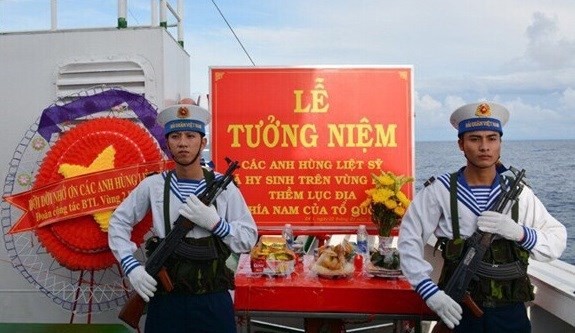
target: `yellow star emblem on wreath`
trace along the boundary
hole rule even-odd
[[[110,145],[101,152],[96,157],[89,166],[85,166],[72,164],[64,163],[59,166],[58,171],[65,178],[69,178],[111,169],[114,169],[114,162],[116,151],[112,145]],[[92,215],[100,227],[102,231],[107,232],[110,219],[113,211],[109,210],[110,211],[97,212]]]

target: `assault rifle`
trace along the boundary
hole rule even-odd
[[[471,281],[476,275],[480,267],[483,257],[494,239],[495,234],[483,232],[478,230],[466,241],[469,245],[467,250],[444,288],[444,292],[457,302],[462,303],[477,317],[481,317],[484,313],[471,297],[467,289]],[[502,191],[491,210],[501,213],[506,213],[518,199],[524,185],[523,180],[525,173],[524,169],[518,172],[512,167],[509,169],[515,174],[515,178],[507,189],[503,188],[503,181],[501,185]],[[439,321],[432,331],[434,333],[453,332],[443,322]]]
[[[193,222],[180,215],[174,223],[173,229],[168,233],[164,239],[160,241],[153,253],[149,257],[145,265],[145,269],[148,274],[159,279],[166,291],[173,291],[173,286],[168,276],[164,263],[172,253],[176,252],[178,247],[187,234],[195,225]],[[226,161],[228,164],[228,169],[221,178],[210,183],[203,193],[201,193],[198,197],[203,203],[209,206],[215,203],[216,199],[227,187],[234,179],[233,174],[235,170],[239,168],[239,163],[226,157]],[[118,317],[120,319],[132,327],[137,329],[139,324],[140,319],[144,312],[146,303],[138,293],[134,292],[129,298],[121,310]]]

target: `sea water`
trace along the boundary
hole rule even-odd
[[[552,215],[566,226],[568,235],[567,247],[560,259],[575,265],[575,206],[572,199],[575,191],[575,140],[514,141],[506,141],[503,136],[501,159],[504,165],[526,170],[526,180],[534,192]],[[437,176],[447,172],[455,172],[466,163],[463,154],[458,147],[456,139],[449,142],[415,142],[416,191],[422,188],[425,181],[432,176]]]

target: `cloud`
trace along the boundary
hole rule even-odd
[[[541,12],[537,12],[533,14],[533,22],[527,29],[526,34],[529,40],[527,45],[526,56],[536,64],[542,68],[549,68],[554,69],[561,68],[565,66],[573,66],[575,62],[573,55],[575,52],[575,40],[571,40],[561,35],[558,26],[558,19],[556,15],[550,17]]]
[[[532,138],[574,138],[575,84],[575,5],[572,0],[560,0],[543,3],[538,0],[490,0],[471,2],[448,0],[430,3],[413,0],[389,2],[370,0],[353,3],[346,0],[294,0],[287,2],[244,0],[216,3],[228,22],[221,17],[212,2],[185,2],[185,47],[191,58],[191,95],[209,92],[209,66],[251,66],[250,56],[257,66],[331,65],[414,65],[414,100],[416,140],[453,139],[453,130],[447,121],[451,112],[463,104],[480,100],[497,100],[517,113],[510,126],[515,139]],[[92,5],[88,2],[75,1],[59,9],[63,26],[115,26],[115,0],[102,0],[103,5]],[[47,13],[42,20],[32,16],[32,10],[15,10],[18,4],[48,6],[43,0],[2,0],[0,7],[12,26],[20,24],[25,30],[40,22],[50,22]],[[149,13],[140,2],[128,2],[128,21],[133,24],[148,24]],[[0,30],[8,23],[1,21]],[[242,45],[235,38],[235,33]]]
[[[562,108],[569,110],[571,115],[575,112],[575,89],[574,89],[570,87],[566,89],[565,89],[559,99],[561,103]]]

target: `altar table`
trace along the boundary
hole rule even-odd
[[[420,297],[411,287],[405,278],[380,278],[371,276],[361,271],[357,271],[349,278],[334,279],[319,277],[309,269],[314,257],[309,255],[304,256],[303,261],[296,264],[294,272],[290,275],[276,277],[252,273],[249,255],[241,254],[235,276],[234,302],[237,315],[245,318],[248,325],[250,317],[256,315],[313,318],[381,318],[393,320],[411,320],[416,322],[416,331],[420,331],[421,320],[435,320],[436,316],[426,305]]]

